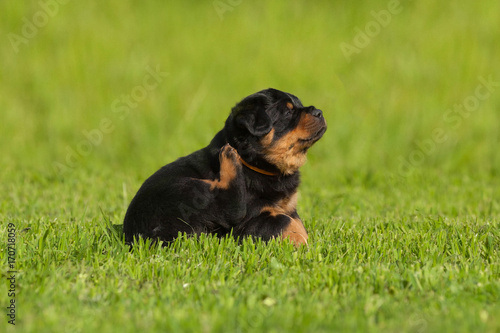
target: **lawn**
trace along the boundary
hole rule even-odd
[[[1,332],[330,332],[334,331],[411,332],[500,332],[500,37],[500,2],[495,0],[454,2],[400,1],[185,1],[181,2],[120,0],[89,2],[46,0],[0,2],[0,109],[2,113],[0,149],[0,303],[2,310]],[[303,167],[298,210],[310,234],[310,247],[295,249],[290,243],[220,240],[212,237],[180,238],[168,248],[151,247],[146,241],[130,251],[124,244],[120,227],[128,204],[143,181],[159,167],[208,144],[222,126],[232,106],[247,95],[270,86],[298,95],[305,104],[322,108],[329,127],[324,137],[310,150],[307,164]],[[9,323],[11,310],[15,315],[15,326]]]

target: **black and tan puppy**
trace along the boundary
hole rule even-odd
[[[208,146],[163,167],[146,180],[130,204],[124,220],[125,240],[130,243],[137,236],[170,242],[181,233],[193,234],[212,233],[220,237],[230,233],[235,237],[253,236],[268,240],[274,237],[288,238],[297,245],[307,244],[308,235],[296,211],[297,191],[300,181],[299,168],[305,163],[307,150],[326,132],[326,123],[321,111],[312,106],[304,107],[296,96],[273,89],[267,89],[246,97],[232,109],[223,129],[217,134]]]

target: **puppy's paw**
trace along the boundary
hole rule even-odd
[[[225,161],[230,161],[236,166],[241,166],[241,161],[238,153],[236,149],[232,147],[228,142],[227,144],[222,147],[220,153],[220,161],[222,165]]]
[[[290,224],[283,230],[281,235],[283,239],[289,239],[296,247],[300,247],[302,245],[308,246],[308,235],[305,229],[300,221],[292,218]]]

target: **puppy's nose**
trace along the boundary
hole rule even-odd
[[[316,107],[311,107],[311,110],[310,108],[309,112],[312,116],[317,117],[319,118],[323,116],[322,111],[318,109],[314,108]]]

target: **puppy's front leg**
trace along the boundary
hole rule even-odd
[[[308,244],[308,235],[300,219],[296,213],[289,215],[280,213],[276,213],[272,211],[263,211],[260,215],[248,221],[243,225],[239,226],[235,231],[235,236],[249,236],[260,237],[266,241],[272,238],[279,237],[283,239],[288,239],[293,242],[296,247]]]
[[[303,223],[296,212],[294,215],[290,217],[291,219],[290,223],[282,230],[281,238],[286,239],[290,239],[294,244],[297,247],[301,245],[308,245],[308,234],[304,227]]]

